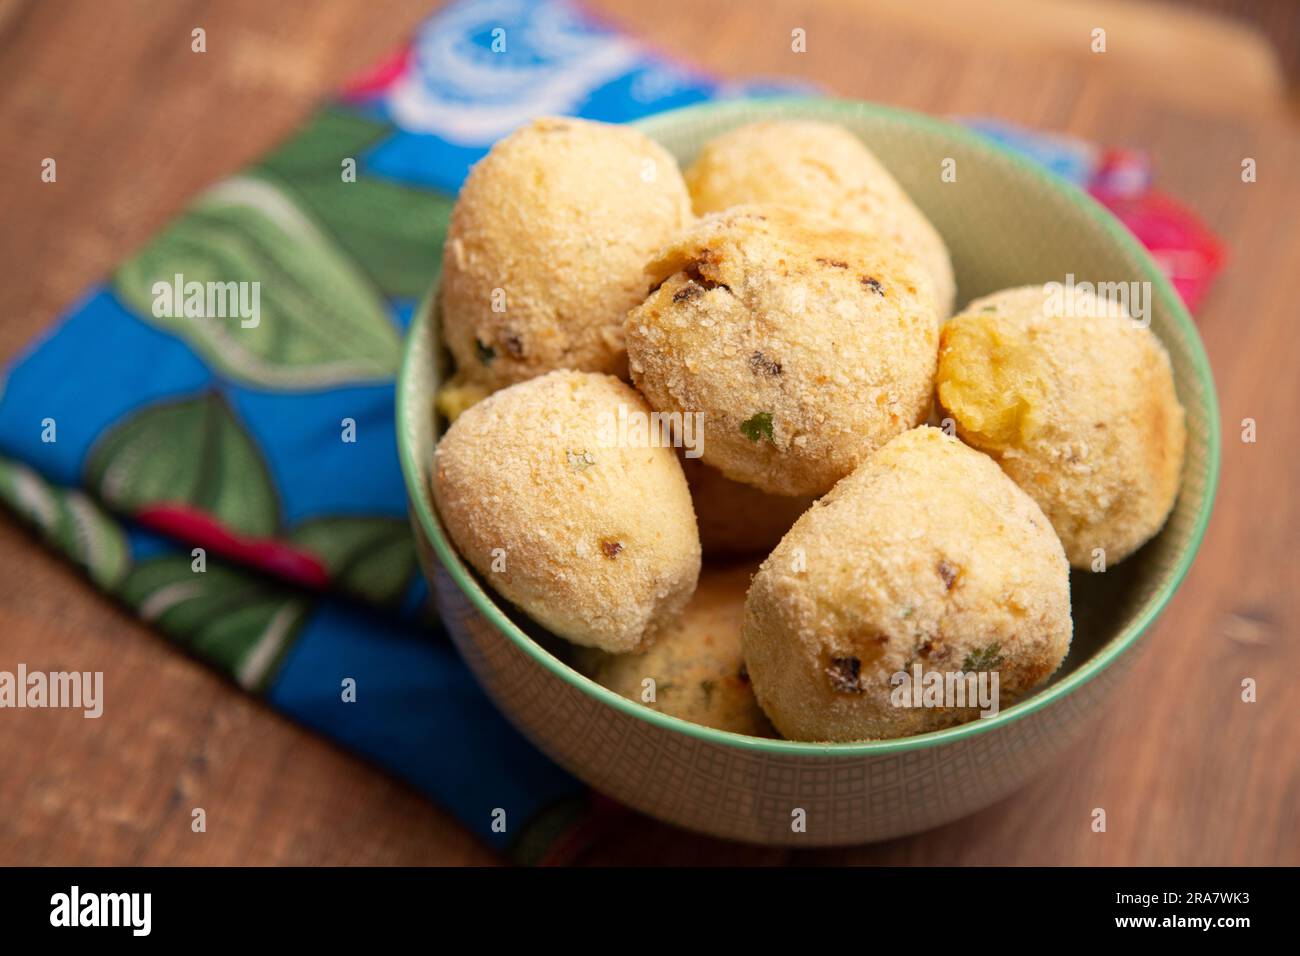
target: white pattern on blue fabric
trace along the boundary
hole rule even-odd
[[[461,146],[488,146],[530,118],[544,114],[572,112],[594,88],[633,69],[640,57],[635,43],[594,26],[558,0],[479,0],[456,4],[426,21],[414,39],[412,69],[399,80],[388,96],[388,110],[396,123],[410,132],[430,133]],[[504,28],[505,53],[493,52],[493,29]]]

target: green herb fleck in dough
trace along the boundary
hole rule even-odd
[[[994,642],[986,647],[969,653],[964,660],[962,666],[962,672],[983,671],[995,669],[1004,661],[1000,651],[1000,643]]]
[[[771,412],[760,412],[740,424],[740,431],[752,442],[757,442],[764,437],[770,442],[774,443],[773,421]]]

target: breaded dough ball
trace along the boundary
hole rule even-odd
[[[893,677],[896,673],[977,671],[998,672],[1000,706],[1006,706],[1042,682],[1062,663],[1071,641],[1069,570],[1061,545],[1039,508],[988,458],[935,428],[921,427],[894,439],[838,485],[799,520],[759,569],[748,594],[744,627],[744,654],[758,700],[779,731],[789,739],[840,741],[888,738],[927,732],[976,718],[980,707],[895,707]]]
[[[627,447],[612,429],[622,405],[630,415],[650,412],[636,391],[611,376],[559,370],[500,391],[463,412],[436,446],[432,479],[433,492],[442,520],[461,555],[501,594],[549,630],[577,644],[623,653],[643,648],[679,614],[695,588],[700,565],[700,547],[689,492],[674,450],[668,447]]]
[[[786,205],[737,206],[699,221],[646,268],[657,287],[626,319],[631,376],[653,406],[664,412],[703,413],[704,437],[702,460],[730,478],[776,495],[821,495],[875,448],[925,419],[931,399],[939,327],[928,285],[914,258],[895,247]]]
[[[749,564],[726,567],[706,567],[700,576],[698,589],[678,621],[646,653],[614,655],[592,650],[580,652],[577,666],[595,681],[625,697],[670,715],[716,729],[761,737],[772,737],[776,734],[755,699],[741,654],[741,632],[746,592],[755,566]],[[654,701],[647,701],[647,680],[653,680]]]
[[[1120,561],[1150,539],[1163,525],[1175,502],[1182,472],[1185,441],[1184,411],[1176,396],[1168,355],[1154,333],[1107,306],[1091,292],[1033,286],[1007,290],[976,300],[944,327],[937,383],[938,399],[963,440],[997,459],[1006,473],[1039,504],[1059,535],[1071,564],[1083,570],[1094,566],[1094,549],[1103,549],[1106,565]]]
[[[788,497],[768,494],[752,486],[733,481],[699,460],[683,457],[682,464],[691,492],[704,555],[708,557],[738,557],[768,553],[814,500],[810,496]]]
[[[645,135],[631,128],[568,118],[541,118],[505,137],[471,170],[453,209],[443,253],[441,297],[443,337],[458,365],[457,387],[470,380],[495,388],[560,368],[626,375],[621,320],[645,294],[644,263],[691,220],[689,197],[673,157]]]
[[[935,299],[943,319],[953,312],[955,284],[949,253],[940,235],[875,155],[854,135],[837,124],[804,120],[760,121],[739,127],[708,142],[685,174],[696,214],[702,215],[745,203],[782,202],[821,212],[845,225],[875,234],[901,245],[915,255],[933,282]]]

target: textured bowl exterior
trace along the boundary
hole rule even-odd
[[[946,745],[847,759],[837,756],[768,754],[698,739],[605,706],[586,691],[541,668],[475,608],[434,554],[428,539],[417,530],[423,563],[431,575],[439,612],[457,648],[500,710],[550,758],[603,793],[658,819],[713,836],[758,844],[812,847],[872,842],[927,830],[972,813],[1012,793],[1057,758],[1100,713],[1105,700],[1134,655],[1129,654],[1082,689],[995,732],[966,737]],[[803,809],[806,829],[797,833],[792,827],[796,809]]]
[[[656,116],[637,124],[686,165],[705,140],[741,123],[776,117],[820,118],[842,124],[865,139],[949,241],[962,302],[997,289],[1051,280],[1149,281],[1153,290],[1152,327],[1169,349],[1180,399],[1187,411],[1187,456],[1180,498],[1162,533],[1127,561],[1075,588],[1076,639],[1069,660],[1047,688],[995,717],[935,733],[891,741],[834,745],[763,740],[697,727],[618,697],[572,670],[525,634],[458,558],[440,526],[429,492],[428,469],[437,433],[432,401],[442,369],[432,294],[412,326],[398,396],[399,442],[421,558],[446,627],[477,678],[507,717],[551,758],[596,788],[649,815],[706,834],[755,843],[812,846],[871,842],[929,829],[974,812],[1008,795],[1049,765],[1089,727],[1134,659],[1136,647],[1187,571],[1208,522],[1218,471],[1218,410],[1207,361],[1189,316],[1150,258],[1108,214],[1083,194],[967,131],[914,114],[857,102],[800,99],[713,104]],[[957,182],[943,182],[938,172],[946,159],[955,161]]]

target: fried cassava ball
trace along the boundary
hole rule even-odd
[[[821,495],[882,443],[925,420],[931,401],[939,326],[929,288],[915,259],[901,250],[789,206],[740,206],[699,220],[647,267],[656,288],[626,319],[631,377],[652,405],[661,411],[704,414],[703,461],[729,478],[777,495]]]
[[[757,699],[776,727],[786,738],[815,741],[846,741],[897,737],[931,731],[977,717],[980,707],[899,707],[893,699],[895,674],[914,672],[996,671],[1003,707],[1045,681],[1065,659],[1072,636],[1068,566],[1060,543],[1038,506],[987,457],[937,429],[921,426],[892,440],[842,481],[797,521],[755,575],[746,603],[742,648]]]
[[[773,202],[786,203],[822,213],[850,228],[861,230],[907,249],[917,258],[933,284],[932,292],[943,319],[952,313],[956,285],[948,251],[938,232],[872,152],[854,135],[837,124],[804,120],[781,120],[750,123],[708,141],[684,176],[697,214],[702,215],[742,204]]]
[[[645,294],[643,270],[644,263],[691,220],[689,198],[673,157],[642,133],[631,128],[569,118],[543,118],[506,136],[471,170],[452,211],[443,256],[440,293],[444,339],[457,364],[456,388],[474,382],[493,389],[560,368],[626,375],[622,319]]]
[[[958,436],[996,459],[1011,478],[1037,502],[1052,523],[1073,566],[1083,569],[1121,561],[1161,529],[1175,502],[1182,472],[1186,438],[1183,409],[1176,396],[1168,354],[1154,333],[1103,302],[1093,292],[1033,286],[1002,291],[974,301],[943,328],[937,382],[940,412],[953,418]]]
[[[550,631],[577,644],[623,653],[644,648],[677,617],[695,588],[701,560],[700,544],[688,488],[674,448],[621,442],[608,428],[621,409],[647,415],[650,409],[633,389],[611,376],[559,370],[497,392],[462,413],[436,446],[432,480],[434,497],[443,522],[460,553],[494,589]]]
[[[746,591],[755,566],[746,564],[703,568],[697,590],[680,618],[643,654],[611,654],[586,649],[577,664],[590,678],[621,695],[660,711],[711,728],[768,738],[776,735],[754,697],[741,652],[741,633]]]

